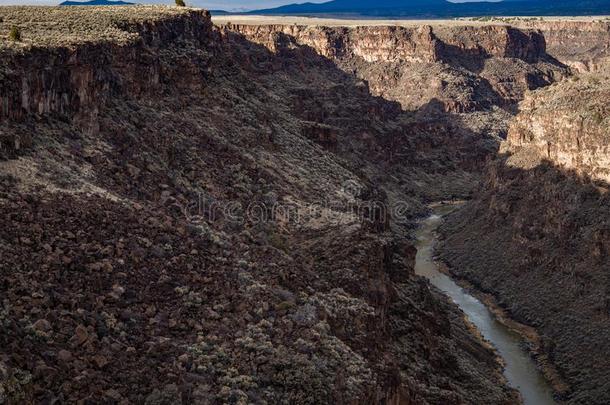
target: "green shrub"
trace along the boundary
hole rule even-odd
[[[278,311],[287,311],[294,307],[296,305],[292,302],[288,301],[283,301],[276,305],[275,309]]]
[[[601,81],[601,79],[597,77],[593,77],[589,79],[589,82],[594,85],[600,85]]]
[[[599,125],[600,124],[604,121],[604,115],[599,111],[594,111],[592,115],[592,119],[594,123]]]
[[[16,42],[17,41],[21,41],[21,32],[19,28],[15,26],[13,26],[10,30],[9,35],[9,39]]]
[[[279,234],[275,232],[272,232],[268,237],[268,242],[275,248],[279,250],[281,250],[285,252],[288,252],[289,248],[287,241]]]
[[[176,5],[179,7],[185,7],[186,5],[184,1],[185,0],[175,0]]]

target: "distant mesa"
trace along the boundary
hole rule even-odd
[[[115,1],[109,0],[91,0],[89,1],[65,1],[59,4],[61,6],[119,6],[134,5],[134,3],[127,2],[119,0]]]
[[[213,16],[224,15],[235,15],[236,13],[237,12],[233,12],[224,10],[209,10],[210,12]]]

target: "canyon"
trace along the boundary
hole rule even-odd
[[[441,225],[437,255],[452,275],[493,296],[510,317],[537,330],[542,343],[533,356],[558,372],[556,399],[570,403],[608,403],[608,385],[608,319],[608,151],[607,78],[608,24],[599,22],[523,21],[512,24],[419,24],[415,26],[317,26],[217,21],[206,10],[156,6],[122,7],[0,7],[0,33],[19,27],[21,40],[0,39],[0,278],[0,403],[83,402],[168,404],[185,403],[514,404],[523,400],[505,378],[497,351],[480,337],[455,303],[415,272],[414,231],[435,202],[469,199]]]
[[[610,245],[608,191],[608,75],[600,73],[578,76],[526,97],[521,111],[510,127],[507,138],[500,150],[502,156],[488,166],[486,181],[478,195],[462,210],[449,218],[440,231],[444,238],[439,258],[446,263],[453,274],[476,285],[477,289],[492,294],[514,319],[536,328],[541,337],[536,353],[542,363],[552,363],[568,385],[563,390],[570,403],[606,403],[609,399],[608,374],[609,368],[608,357],[610,329],[610,273],[608,254]]]

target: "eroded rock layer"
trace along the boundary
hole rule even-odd
[[[521,105],[521,112],[511,124],[507,140],[502,150],[514,156],[509,159],[510,163],[515,162],[517,166],[527,168],[535,166],[545,159],[564,169],[575,171],[579,174],[610,183],[610,156],[608,112],[608,102],[610,95],[607,73],[600,72],[595,74],[576,76],[571,80],[538,92],[532,93]]]
[[[605,69],[610,59],[610,22],[606,21],[539,21],[519,22],[517,26],[540,30],[545,39],[547,46],[548,53],[577,72],[594,72]]]
[[[544,36],[537,30],[521,30],[503,25],[473,26],[433,26],[408,27],[380,26],[347,28],[288,25],[241,25],[232,24],[229,28],[254,42],[262,44],[274,51],[290,42],[310,47],[317,52],[337,62],[343,70],[354,73],[368,82],[373,93],[398,102],[406,109],[415,109],[430,106],[449,112],[469,112],[497,107],[509,108],[521,99],[526,91],[545,85],[565,75],[565,68],[547,56]]]

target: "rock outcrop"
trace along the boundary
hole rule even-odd
[[[544,159],[565,170],[572,170],[581,175],[610,183],[610,147],[608,143],[610,132],[610,117],[607,101],[610,97],[610,89],[607,76],[600,72],[594,75],[576,76],[571,80],[549,88],[545,90],[531,93],[521,105],[521,112],[512,123],[508,135],[507,141],[501,151],[505,151],[513,155],[508,162],[516,162],[519,167],[530,168],[539,164]],[[528,159],[530,162],[522,162],[518,159]]]
[[[0,101],[0,119],[20,122],[33,115],[55,114],[82,121],[94,126],[99,107],[113,97],[119,97],[126,94],[141,97],[154,96],[162,89],[161,79],[174,82],[179,87],[182,81],[167,75],[173,71],[162,64],[162,59],[156,50],[170,47],[174,44],[187,40],[194,46],[210,50],[218,36],[212,32],[208,11],[178,11],[171,13],[160,8],[149,13],[154,19],[146,20],[146,13],[142,16],[131,16],[126,12],[123,20],[113,20],[112,15],[94,7],[91,11],[100,21],[85,21],[83,25],[98,24],[97,30],[87,31],[80,35],[58,29],[50,39],[42,36],[49,35],[43,27],[40,31],[23,29],[23,42],[14,44],[12,49],[5,44],[2,50],[5,57],[2,68],[3,91]],[[28,25],[28,18],[43,18],[44,9],[23,8],[18,12],[8,14],[2,22],[3,28],[16,24]],[[207,66],[191,66],[190,61],[181,69],[186,69],[186,73],[198,74]],[[76,19],[83,14],[74,8],[61,13],[67,18]],[[104,35],[110,35],[109,40],[103,41]]]

